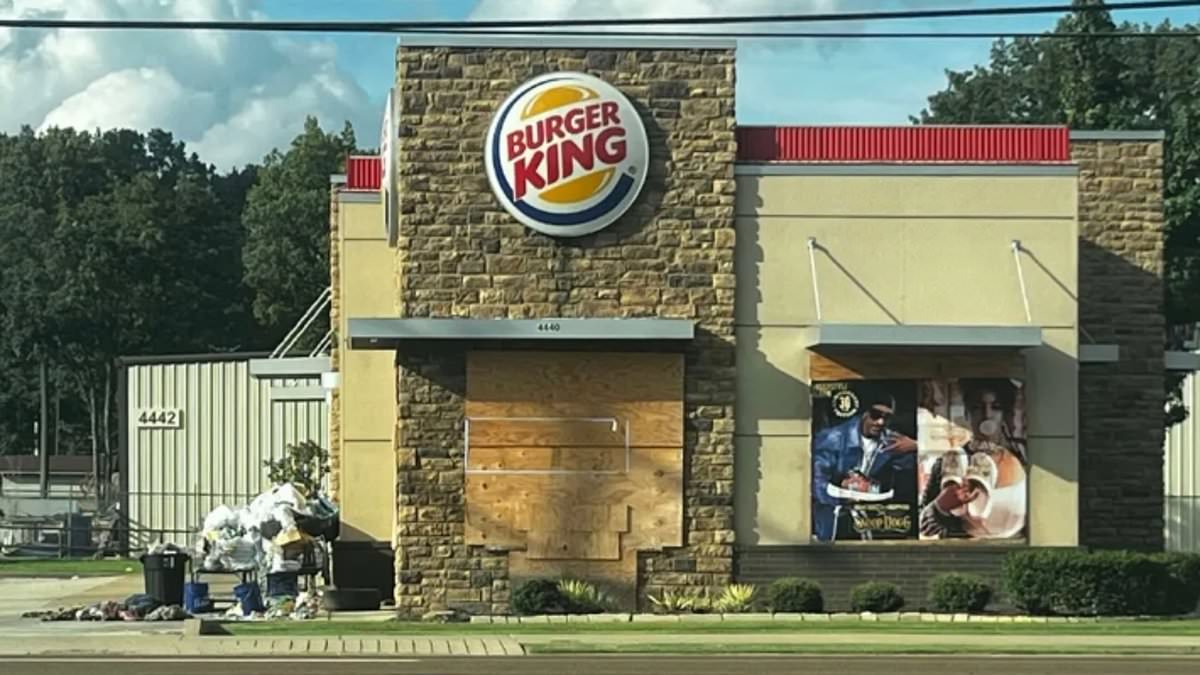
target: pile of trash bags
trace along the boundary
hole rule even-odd
[[[321,610],[322,604],[319,592],[300,592],[297,596],[283,595],[273,596],[268,599],[265,606],[246,614],[245,607],[233,606],[226,613],[226,618],[235,618],[264,619],[271,620],[278,619],[307,620],[316,618]]]
[[[105,601],[91,605],[32,611],[22,614],[22,618],[37,618],[44,622],[55,621],[180,621],[191,617],[180,605],[164,605],[146,594],[135,594],[123,601]]]
[[[324,569],[325,548],[317,544],[319,539],[331,540],[336,538],[339,523],[337,509],[321,495],[310,497],[288,482],[259,495],[248,505],[233,509],[225,505],[218,506],[206,516],[192,559],[199,569],[211,571],[258,571],[263,575],[299,571],[304,568]]]

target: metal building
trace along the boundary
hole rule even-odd
[[[264,462],[280,458],[288,445],[309,440],[328,448],[328,407],[320,373],[328,370],[328,358],[270,358],[265,354],[221,354],[171,357],[137,357],[121,359],[121,458],[122,512],[127,515],[130,549],[139,549],[160,540],[188,546],[209,510],[223,503],[232,506],[244,504],[269,486]]]
[[[1189,411],[1189,418],[1167,430],[1164,454],[1164,475],[1165,503],[1164,524],[1166,549],[1176,551],[1200,552],[1200,463],[1197,459],[1197,451],[1200,447],[1200,381],[1194,373],[1189,373],[1183,383],[1182,399]],[[1196,354],[1182,355],[1196,360]],[[1188,367],[1196,364],[1186,363],[1180,365]]]

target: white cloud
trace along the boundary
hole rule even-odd
[[[706,17],[726,16],[751,17],[774,15],[796,15],[867,12],[883,9],[926,9],[970,5],[973,0],[648,0],[478,0],[470,18],[474,20],[567,19]],[[718,35],[730,32],[858,32],[865,29],[865,22],[848,20],[801,23],[770,22],[726,24],[667,25],[663,26],[643,25],[611,28],[595,27],[579,28],[585,31],[608,30],[677,32],[710,32]]]
[[[565,19],[669,18],[680,17],[752,16],[823,13],[839,11],[861,11],[864,0],[544,0],[480,0],[469,17],[473,20]],[[729,32],[758,32],[817,31],[826,30],[830,24],[816,23],[801,27],[796,24],[765,23],[683,25],[642,25],[610,27],[581,27],[580,31],[693,32],[712,33],[717,36]],[[757,41],[753,47],[767,46],[767,41]],[[845,24],[839,24],[837,29],[846,30]]]
[[[222,168],[259,159],[273,147],[284,147],[301,129],[305,114],[316,114],[324,127],[338,129],[347,118],[369,139],[375,128],[378,107],[352,77],[336,64],[336,51],[326,43],[262,33],[183,31],[159,32],[74,31],[0,29],[0,131],[14,131],[20,127],[74,126],[82,129],[128,127],[144,130],[157,126],[173,132],[206,160]],[[239,20],[262,19],[259,0],[0,0],[0,17],[46,16],[72,18]]]
[[[739,121],[749,124],[907,123],[907,117],[921,109],[928,94],[942,84],[945,48],[929,48],[929,44],[838,38],[804,39],[739,39],[737,89]],[[759,16],[959,7],[972,5],[976,0],[479,0],[470,18],[476,19],[656,18],[678,16]],[[733,32],[837,32],[946,30],[946,24],[904,20],[869,24],[863,21],[675,26],[632,26],[609,29],[626,31],[703,32],[718,36]],[[580,30],[601,31],[605,28],[592,27]]]
[[[724,16],[813,13],[849,9],[855,3],[845,0],[659,0],[653,3],[642,0],[480,0],[470,16],[475,20],[497,19],[568,19],[653,17],[657,18],[687,16]],[[703,29],[698,26],[695,30],[723,30],[719,28]]]

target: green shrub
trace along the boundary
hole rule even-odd
[[[669,614],[675,614],[692,612],[703,613],[711,608],[711,600],[707,593],[694,589],[666,589],[658,596],[651,594],[647,596],[652,605],[660,611]]]
[[[712,603],[712,608],[716,611],[723,613],[744,613],[749,612],[753,609],[758,590],[754,585],[746,584],[732,584],[723,588],[722,592]]]
[[[533,579],[518,586],[512,593],[511,602],[512,609],[520,615],[533,615],[555,613],[560,613],[566,610],[568,602],[561,591],[558,582],[548,579]]]
[[[1163,564],[1166,568],[1168,579],[1164,590],[1163,611],[1167,614],[1190,614],[1197,611],[1200,600],[1200,555],[1180,553],[1161,553],[1154,556],[1155,560]]]
[[[286,447],[284,456],[275,461],[268,460],[263,462],[268,474],[268,479],[275,485],[290,483],[309,497],[317,495],[320,490],[325,477],[330,471],[330,463],[329,451],[312,441],[304,441]]]
[[[584,581],[565,579],[558,583],[558,588],[564,599],[566,612],[574,614],[590,614],[615,610],[616,603],[609,595],[592,584]]]
[[[931,581],[929,599],[934,611],[958,613],[982,611],[989,604],[993,593],[992,589],[983,579],[974,575],[958,573],[948,573],[937,576]]]
[[[824,607],[822,592],[820,586],[814,582],[799,578],[790,577],[778,579],[767,587],[767,603],[772,612],[809,613],[822,612]]]
[[[1003,565],[1004,590],[1018,607],[1033,614],[1111,615],[1169,614],[1176,601],[1167,602],[1171,578],[1166,560],[1160,556],[1121,551],[1086,552],[1074,550],[1030,550],[1010,553]],[[1181,574],[1188,574],[1188,564],[1180,562],[1176,564]]]
[[[854,612],[892,612],[897,611],[906,604],[896,584],[885,582],[872,581],[855,586],[851,591],[851,607]]]

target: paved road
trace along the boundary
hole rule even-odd
[[[282,659],[245,660],[176,658],[172,659],[100,658],[76,659],[5,659],[2,663],[4,675],[78,675],[82,672],[119,672],[123,675],[224,675],[285,669],[289,675],[476,675],[483,673],[498,675],[610,675],[727,675],[731,673],[752,673],[759,675],[836,672],[840,675],[1071,675],[1194,675],[1200,671],[1200,658],[1098,658],[902,657],[781,657],[761,656],[687,658],[667,657],[535,657],[518,658],[428,658],[381,660],[342,658],[330,660]]]

